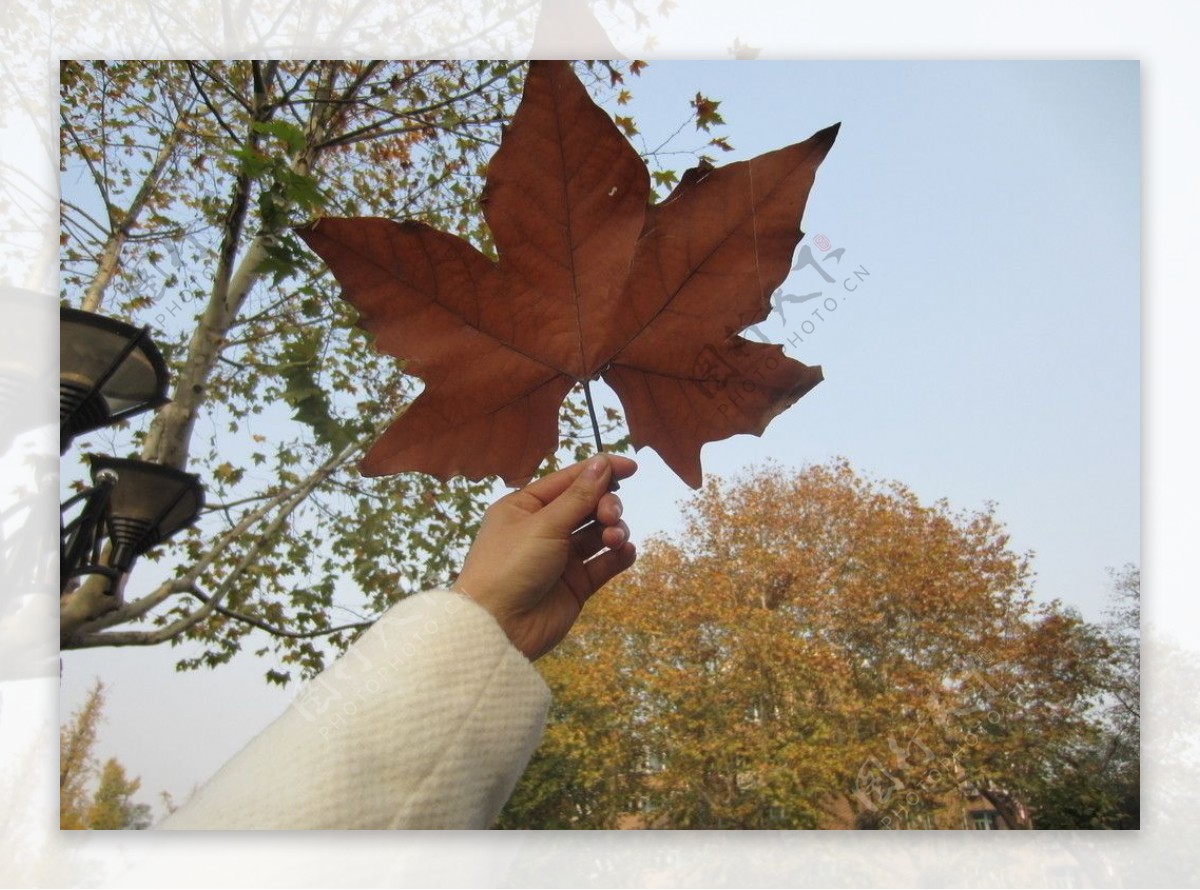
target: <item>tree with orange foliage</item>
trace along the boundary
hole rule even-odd
[[[820,828],[825,827],[962,827],[967,800],[986,799],[1006,828],[1030,828],[1036,817],[1026,805],[1050,761],[1071,741],[1091,739],[1098,730],[1089,710],[1098,695],[1104,643],[1080,618],[1057,602],[1037,603],[1032,594],[1030,556],[1014,552],[992,506],[976,512],[957,512],[944,500],[927,506],[901,483],[868,479],[840,461],[792,472],[772,465],[730,482],[713,478],[686,506],[683,534],[650,542],[634,569],[590,605],[570,638],[541,663],[556,698],[544,741],[501,819],[504,827]]]

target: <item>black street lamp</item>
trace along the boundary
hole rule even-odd
[[[76,309],[60,307],[60,453],[64,453],[76,435],[106,426],[166,403],[169,380],[168,370],[161,354],[149,336],[149,329],[135,327],[124,322]]]
[[[109,473],[117,476],[109,501],[108,536],[114,545],[108,564],[122,573],[127,572],[136,558],[197,521],[204,503],[204,491],[197,475],[145,461],[94,456],[92,460],[93,479]]]
[[[145,461],[98,456],[91,456],[93,486],[63,503],[64,510],[81,501],[85,503],[75,519],[63,528],[60,571],[60,593],[64,591],[71,578],[89,574],[102,574],[115,581],[130,570],[135,559],[197,521],[204,502],[203,488],[199,476]],[[112,549],[104,561],[102,551],[105,540],[110,542]]]
[[[80,504],[77,515],[69,522],[60,524],[60,595],[73,579],[83,575],[99,574],[111,579],[110,593],[139,556],[197,521],[204,502],[203,486],[196,475],[147,461],[91,456],[93,485],[60,505],[62,514]],[[76,435],[115,423],[166,403],[169,377],[162,355],[149,337],[149,330],[83,311],[62,307],[60,311],[60,453],[65,452]]]

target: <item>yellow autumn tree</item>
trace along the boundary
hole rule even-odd
[[[60,828],[74,830],[86,828],[85,817],[88,804],[88,789],[95,770],[93,751],[104,702],[104,684],[97,679],[84,703],[60,729],[59,759],[60,763]]]
[[[60,729],[60,828],[66,830],[102,830],[145,829],[151,824],[151,811],[148,805],[134,802],[133,797],[140,787],[140,778],[128,778],[124,768],[116,758],[110,758],[98,769],[94,753],[98,730],[102,719],[105,694],[104,684],[97,679],[82,705]]]
[[[556,698],[545,739],[501,819],[504,827],[820,828],[825,827],[961,827],[964,798],[984,799],[1011,828],[1030,827],[1035,818],[1028,805],[1050,757],[1098,730],[1089,709],[1097,694],[1103,645],[1078,617],[1057,603],[1037,603],[1032,594],[1030,558],[1013,551],[992,508],[960,513],[944,501],[927,505],[901,483],[869,479],[839,461],[792,472],[772,465],[730,482],[713,478],[686,506],[683,534],[650,542],[633,570],[591,602],[571,636],[541,664]]]
[[[101,769],[98,786],[86,813],[86,828],[93,830],[136,830],[148,828],[151,822],[149,805],[134,802],[133,797],[140,787],[140,779],[127,777],[124,768],[115,757],[106,761]]]

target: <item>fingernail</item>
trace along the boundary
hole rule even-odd
[[[619,520],[623,513],[623,506],[621,502],[617,500],[614,505],[614,510],[616,518]]]
[[[618,528],[616,530],[616,545],[615,543],[614,548],[622,545],[626,540],[628,536],[624,529]]]
[[[606,458],[599,455],[589,459],[586,465],[584,471],[587,475],[594,477],[602,476],[608,463]]]

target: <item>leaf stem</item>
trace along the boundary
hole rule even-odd
[[[595,439],[597,453],[602,453],[604,449],[598,422],[590,389],[590,380],[583,380],[583,386],[587,407],[590,418]]]
[[[597,453],[603,453],[605,449],[603,445],[598,421],[591,393],[589,380],[583,380],[583,386],[586,403],[594,434]],[[615,491],[619,490],[619,484],[614,477],[610,482],[609,491]]]

